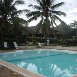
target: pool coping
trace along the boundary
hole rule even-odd
[[[9,69],[15,72],[17,72],[17,73],[26,77],[46,77],[46,76],[39,74],[33,72],[26,69],[21,68],[15,65],[5,61],[1,60],[0,61],[0,65],[1,65],[8,68]]]
[[[22,52],[23,50],[25,53],[26,51],[33,51],[34,50],[34,53],[35,51],[37,52],[36,50],[56,50],[56,52],[58,52],[57,50],[60,50],[59,52],[65,52],[65,53],[69,53],[69,54],[77,54],[77,51],[76,50],[68,50],[68,49],[28,49],[28,50],[25,49],[25,50],[22,49],[22,50],[13,50],[13,51],[10,50],[10,52],[0,52],[0,55],[1,53],[15,53],[15,52]],[[52,52],[52,51],[49,51]],[[62,51],[61,50],[62,50]]]

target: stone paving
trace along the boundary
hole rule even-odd
[[[0,77],[25,77],[27,76],[23,76],[7,68],[1,65],[0,66]]]

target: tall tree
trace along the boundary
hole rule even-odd
[[[14,0],[16,1],[12,0],[1,0],[0,3],[1,7],[0,5],[0,17],[4,19],[5,20],[6,19],[9,23],[9,19],[12,17],[16,16],[18,12],[19,14],[21,12],[21,10],[17,10],[15,6],[19,4],[23,4],[24,2],[21,0]]]
[[[44,35],[48,35],[50,31],[50,26],[54,27],[53,26],[54,23],[57,27],[55,20],[56,21],[57,20],[61,21],[62,20],[58,17],[62,15],[66,16],[66,14],[65,13],[60,11],[58,11],[54,10],[65,3],[63,2],[61,2],[57,4],[53,4],[55,3],[54,0],[35,0],[37,3],[37,5],[32,5],[32,4],[28,6],[33,8],[36,10],[34,11],[28,11],[27,14],[26,14],[29,19],[28,21],[31,22],[33,20],[37,20],[40,16],[41,19],[37,25],[35,26],[38,26],[39,31],[41,28],[41,30]]]
[[[12,25],[13,27],[14,21],[13,22],[15,16],[16,18],[20,12],[21,14],[22,10],[17,10],[16,5],[20,4],[24,4],[25,3],[21,0],[0,0],[0,20],[1,24],[0,29],[1,35],[4,36],[9,34],[10,33],[9,30]],[[2,37],[2,38],[3,38],[4,37]]]
[[[13,25],[12,23],[13,27],[12,25],[11,30],[14,30],[10,33],[13,34],[15,36],[21,36],[22,34],[23,29],[24,31],[23,27],[26,27],[28,25],[26,20],[23,19],[18,17],[15,17],[11,20],[13,20]]]

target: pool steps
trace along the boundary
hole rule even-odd
[[[19,67],[15,65],[5,61],[1,60],[0,61],[0,65],[1,65],[8,68],[9,69],[22,75],[26,77],[47,77],[40,74],[37,74],[27,70]]]

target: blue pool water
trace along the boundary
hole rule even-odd
[[[31,51],[29,50],[25,52],[25,50],[23,51],[24,50],[19,51],[19,50],[15,52],[4,53],[0,53],[0,59],[4,60],[11,63],[23,68],[27,69],[36,73],[38,73],[44,75],[48,77],[71,77],[71,75],[76,74],[77,74],[77,54],[74,54],[70,53],[66,50],[57,50],[53,49],[51,50],[31,50]]]

